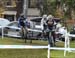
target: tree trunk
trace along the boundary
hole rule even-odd
[[[25,17],[27,17],[27,13],[28,5],[28,0],[24,0],[23,10],[24,16]]]

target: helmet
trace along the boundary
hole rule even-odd
[[[62,27],[64,29],[67,27]]]
[[[48,15],[47,19],[53,19],[53,16],[52,15]]]
[[[45,14],[44,13],[43,18],[47,18],[47,15]]]

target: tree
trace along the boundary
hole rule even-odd
[[[0,0],[0,18],[1,16],[1,15],[4,10],[4,0]]]
[[[75,0],[61,0],[62,4],[62,7],[64,8],[62,8],[64,12],[64,14],[67,18],[68,19],[72,19],[72,15],[74,11],[75,13]],[[65,3],[65,7],[63,7],[64,5]],[[66,12],[65,10],[66,8]]]
[[[75,14],[75,0],[43,0],[43,14],[52,14],[56,16],[57,17],[68,19],[73,19],[73,18]]]
[[[27,17],[27,13],[28,5],[28,0],[24,0],[23,10],[24,16],[25,17]]]
[[[56,1],[54,0],[43,0],[43,14],[53,14],[54,16],[56,9]]]

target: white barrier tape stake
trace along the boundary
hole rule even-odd
[[[65,39],[65,45],[64,56],[66,55],[66,36]]]
[[[69,32],[68,35],[68,48],[69,50],[67,51],[70,51],[70,43]]]
[[[68,36],[67,32],[67,28],[66,30],[65,37],[65,42],[64,46],[65,44],[64,56],[65,58],[66,54],[67,42],[68,37],[66,36]]]
[[[50,58],[50,44],[48,44],[48,56],[46,57]]]

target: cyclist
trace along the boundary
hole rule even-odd
[[[47,25],[46,34],[47,34],[48,42],[50,45],[50,46],[54,46],[54,42],[53,35],[54,35],[53,31],[54,27],[54,22],[52,14],[51,16],[50,14],[47,18],[47,23],[46,21]]]
[[[21,35],[23,39],[26,38],[27,38],[26,26],[25,21],[26,23],[26,19],[22,13],[18,19],[18,25],[21,29]],[[26,43],[26,40],[25,41]]]

